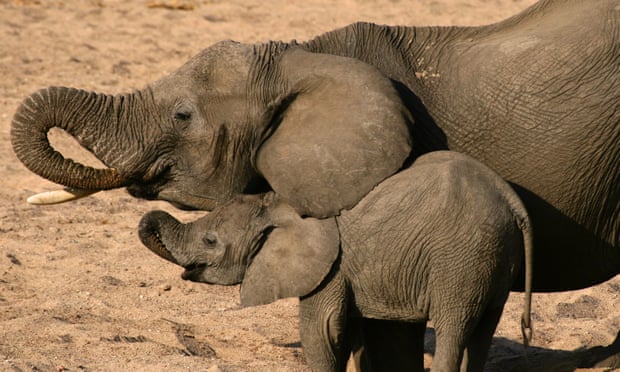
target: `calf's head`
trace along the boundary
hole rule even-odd
[[[272,193],[256,195],[240,195],[193,222],[183,224],[164,211],[153,211],[143,217],[139,226],[139,236],[144,245],[159,256],[185,268],[182,277],[187,280],[212,284],[231,285],[241,283],[241,303],[245,306],[265,304],[280,298],[304,296],[315,289],[329,272],[339,253],[339,234],[334,218],[325,219],[303,218],[289,205],[281,201]]]

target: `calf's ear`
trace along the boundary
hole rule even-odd
[[[308,294],[320,284],[330,271],[334,262],[338,258],[340,243],[338,230],[335,218],[321,220],[313,218],[301,218],[290,205],[279,205],[274,212],[274,222],[276,227],[269,235],[266,241],[255,257],[247,270],[241,286],[241,306],[256,306],[270,303],[278,299],[292,297],[299,297]]]

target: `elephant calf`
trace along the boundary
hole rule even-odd
[[[194,222],[183,225],[164,211],[149,212],[140,223],[140,238],[147,247],[162,257],[184,267],[183,279],[225,285],[241,283],[241,303],[245,306],[264,304],[280,298],[300,296],[300,333],[307,361],[312,368],[323,371],[344,371],[355,340],[353,323],[359,318],[403,321],[414,325],[411,329],[420,340],[419,350],[412,350],[418,370],[423,370],[423,338],[427,320],[432,320],[436,334],[436,349],[432,369],[436,371],[457,371],[461,364],[468,370],[482,370],[493,335],[511,286],[525,260],[526,292],[523,325],[529,327],[531,275],[531,236],[528,216],[521,202],[508,184],[487,167],[467,156],[442,150],[422,156],[409,168],[385,180],[350,210],[342,211],[340,216],[322,220],[300,217],[291,206],[279,200],[274,193],[240,196]]]

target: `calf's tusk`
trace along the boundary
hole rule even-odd
[[[27,199],[27,203],[31,204],[40,205],[44,205],[61,203],[78,199],[88,196],[101,190],[93,190],[75,189],[66,187],[62,189],[52,191],[44,192],[31,196]]]

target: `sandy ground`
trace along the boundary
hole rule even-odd
[[[181,281],[181,269],[158,258],[141,245],[135,229],[143,212],[162,208],[187,221],[202,214],[181,212],[164,203],[136,200],[122,190],[101,193],[71,204],[43,207],[29,206],[25,201],[29,195],[57,187],[29,172],[17,161],[10,147],[9,126],[14,112],[22,98],[44,86],[63,85],[114,93],[136,89],[176,68],[203,48],[224,38],[253,43],[270,39],[303,40],[358,20],[389,24],[480,24],[499,20],[529,6],[534,0],[293,0],[123,1],[119,0],[31,1],[0,0],[0,160],[0,300],[0,369],[8,371],[178,371],[306,371],[297,328],[297,299],[285,300],[268,306],[246,309],[239,308],[238,287],[216,287]],[[521,312],[522,294],[512,294],[496,334],[488,365],[488,371],[529,370],[573,370],[579,365],[598,358],[599,348],[590,348],[611,343],[620,329],[620,276],[611,281],[582,291],[553,294],[536,294],[534,300],[535,339],[526,359],[521,345],[518,322]],[[93,161],[72,141],[54,132],[53,143],[69,155],[85,161]],[[427,367],[431,361],[432,332],[429,328]]]

